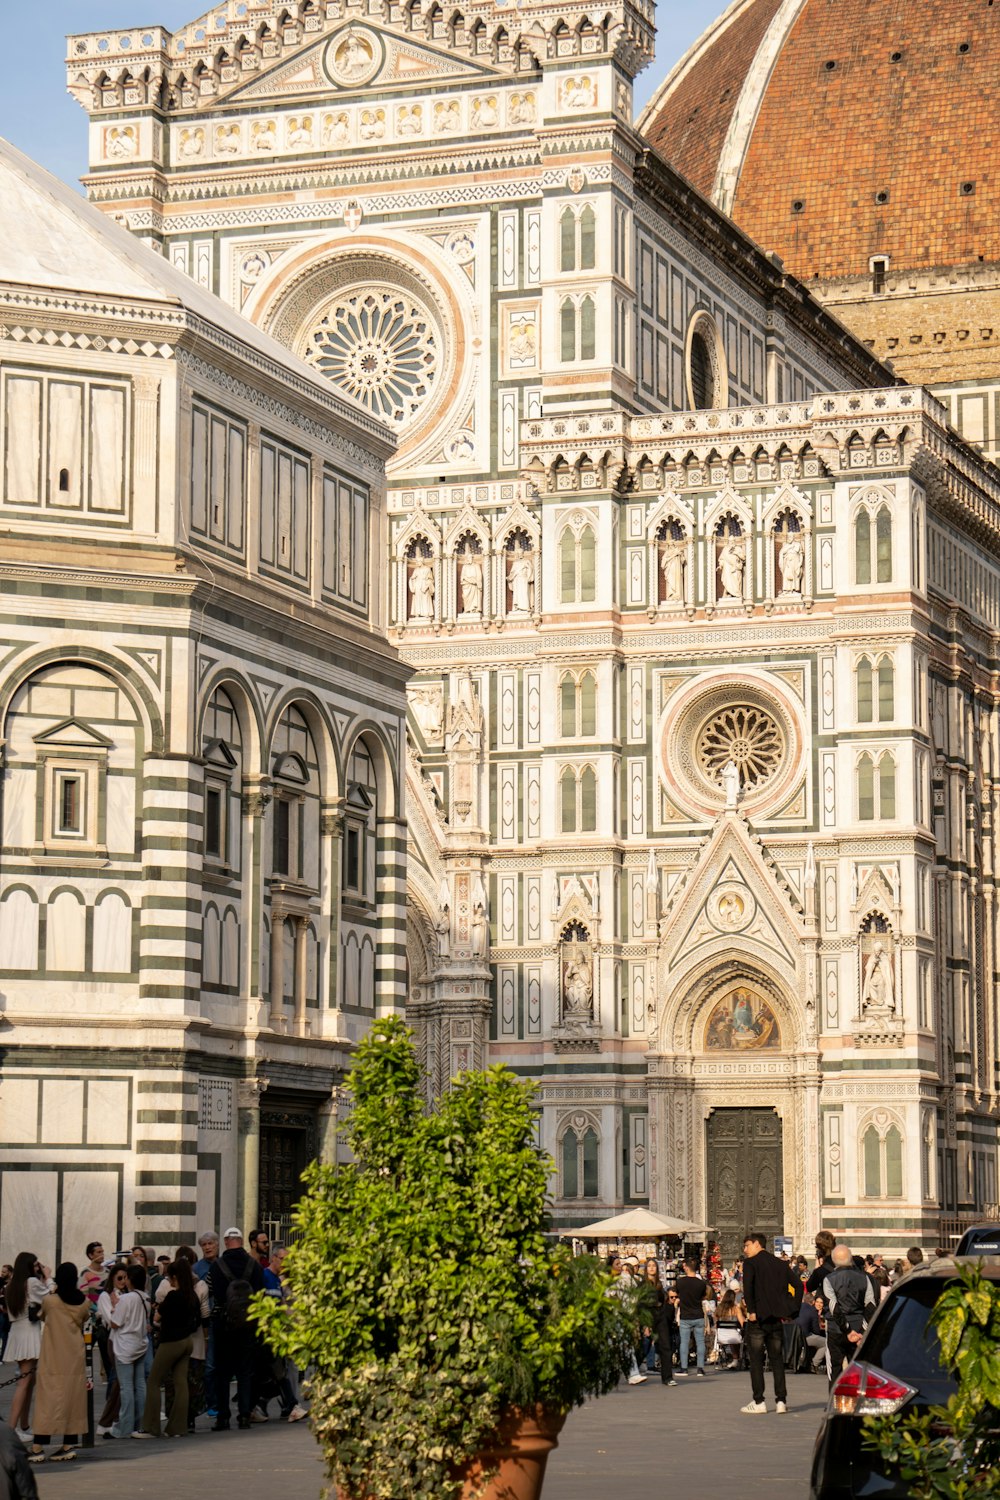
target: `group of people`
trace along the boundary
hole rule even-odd
[[[766,1414],[765,1367],[771,1364],[776,1413],[788,1411],[786,1372],[789,1358],[797,1371],[826,1370],[832,1386],[863,1337],[872,1315],[893,1284],[924,1260],[920,1247],[914,1247],[889,1270],[882,1255],[855,1256],[848,1245],[825,1230],[816,1234],[813,1266],[802,1256],[775,1255],[768,1249],[766,1236],[751,1231],[745,1238],[742,1256],[726,1271],[710,1269],[699,1254],[665,1266],[658,1259],[609,1254],[608,1265],[616,1294],[634,1297],[638,1336],[628,1377],[630,1385],[642,1384],[658,1371],[662,1385],[672,1386],[689,1377],[693,1349],[695,1379],[705,1378],[709,1359],[720,1369],[747,1367],[751,1379],[751,1400],[740,1409],[747,1414]]]
[[[297,1370],[263,1345],[250,1314],[250,1300],[259,1291],[284,1301],[288,1294],[283,1273],[285,1246],[270,1244],[264,1231],[254,1230],[245,1249],[241,1230],[230,1226],[221,1239],[214,1230],[200,1236],[197,1248],[181,1244],[170,1258],[138,1245],[107,1258],[101,1242],[87,1244],[85,1269],[66,1261],[53,1272],[32,1252],[22,1252],[0,1274],[6,1361],[19,1368],[8,1420],[32,1463],[71,1461],[88,1426],[88,1375],[85,1334],[91,1328],[107,1379],[106,1400],[95,1431],[103,1440],[173,1438],[193,1433],[200,1413],[211,1418],[213,1432],[231,1428],[233,1384],[238,1428],[267,1421],[269,1402],[279,1400],[281,1419],[296,1422],[308,1415],[299,1400]]]

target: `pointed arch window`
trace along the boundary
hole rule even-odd
[[[560,1154],[561,1170],[561,1195],[562,1199],[595,1198],[599,1197],[599,1137],[592,1126],[588,1125],[584,1129],[567,1128],[562,1137]]]
[[[879,660],[877,676],[878,698],[878,716],[879,722],[891,722],[894,717],[894,668],[890,657],[884,656]]]
[[[572,300],[567,298],[562,302],[560,310],[560,358],[565,363],[570,363],[576,359],[576,309]]]
[[[873,719],[873,673],[871,661],[868,657],[862,657],[857,664],[856,675],[857,707],[857,717],[859,723],[871,723]]]
[[[560,825],[562,833],[595,832],[597,827],[597,779],[595,770],[588,766],[579,771],[568,766],[560,775]]]
[[[580,307],[580,359],[585,361],[594,360],[596,356],[596,312],[594,300],[589,296],[585,296],[582,300]]]
[[[863,1196],[870,1199],[887,1198],[902,1198],[904,1194],[903,1134],[895,1122],[880,1126],[872,1123],[866,1129],[862,1138],[862,1158]]]
[[[858,585],[869,585],[873,583],[888,583],[892,581],[893,573],[892,540],[892,515],[888,506],[882,503],[873,516],[864,505],[857,511],[854,526],[855,562],[855,580]]]
[[[564,531],[560,541],[560,598],[563,603],[581,603],[594,602],[596,595],[596,542],[593,530],[588,524],[577,533],[569,527]]]
[[[583,736],[594,736],[596,732],[596,682],[592,672],[586,672],[578,679],[570,673],[563,677],[560,686],[560,716],[562,737],[574,739]]]
[[[576,269],[576,236],[577,226],[576,217],[572,209],[567,206],[563,211],[560,217],[560,268],[562,272],[569,272]]]
[[[581,212],[579,221],[580,261],[580,269],[585,270],[594,269],[596,258],[596,216],[592,207],[586,206]]]
[[[886,751],[877,757],[868,752],[862,755],[857,765],[858,821],[893,820],[896,814],[896,771],[895,762],[890,752]]]

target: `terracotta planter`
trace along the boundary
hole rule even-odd
[[[558,1436],[566,1420],[566,1414],[550,1412],[539,1406],[532,1413],[512,1412],[500,1423],[500,1443],[487,1453],[472,1461],[463,1471],[466,1481],[461,1500],[471,1500],[481,1482],[484,1469],[493,1468],[499,1459],[499,1469],[482,1494],[482,1500],[537,1500],[541,1492],[548,1456],[558,1444]]]
[[[498,1444],[463,1467],[461,1476],[465,1481],[460,1500],[514,1500],[537,1500],[541,1492],[548,1456],[558,1444],[558,1436],[566,1420],[566,1413],[549,1412],[540,1407],[530,1414],[514,1410],[500,1423]],[[476,1495],[484,1470],[498,1466],[498,1470],[481,1495]],[[336,1490],[337,1500],[351,1500],[342,1491]]]

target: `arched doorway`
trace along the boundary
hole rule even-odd
[[[756,988],[745,983],[726,987],[709,1007],[701,1045],[707,1060],[723,1061],[732,1075],[734,1063],[739,1077],[739,1056],[745,1058],[746,1104],[733,1099],[710,1110],[705,1127],[707,1217],[719,1241],[725,1261],[739,1254],[745,1233],[751,1229],[767,1234],[770,1241],[784,1230],[782,1121],[776,1109],[759,1100],[759,1090],[750,1083],[757,1060],[782,1051],[779,1020],[769,1000]]]

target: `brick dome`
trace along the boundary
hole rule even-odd
[[[871,257],[889,256],[893,272],[1000,261],[1000,95],[1000,5],[973,0],[735,0],[671,73],[642,115],[639,127],[660,153],[801,279],[869,276]]]

